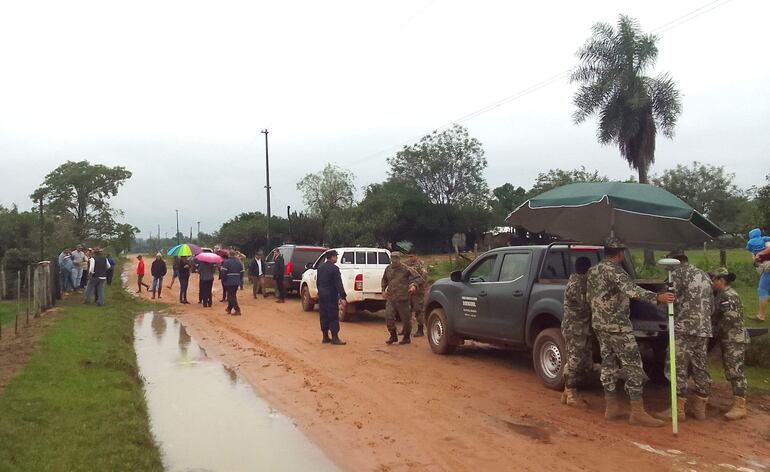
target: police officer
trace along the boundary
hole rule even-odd
[[[339,268],[336,265],[338,254],[334,249],[326,253],[326,262],[320,265],[317,271],[317,286],[319,298],[320,325],[323,336],[322,343],[326,344],[341,345],[347,344],[339,339],[339,315],[340,305],[344,310],[346,303],[346,293],[344,289]],[[331,338],[328,336],[331,331]]]
[[[713,310],[713,294],[711,280],[705,272],[690,264],[684,251],[678,250],[669,253],[667,257],[679,260],[680,264],[671,273],[674,291],[677,295],[674,305],[675,321],[675,344],[677,387],[677,403],[678,419],[683,422],[686,418],[685,406],[687,402],[688,388],[688,372],[693,376],[695,392],[693,412],[696,419],[703,421],[706,417],[706,408],[711,386],[711,379],[707,369],[708,340],[712,336],[711,317]],[[654,415],[657,419],[671,420],[671,408]]]
[[[411,312],[417,321],[418,325],[417,330],[413,336],[418,337],[424,336],[425,314],[424,306],[425,292],[428,277],[425,265],[415,254],[410,254],[404,263],[408,267],[419,277],[415,281],[415,291],[409,295],[410,308]]]
[[[630,398],[631,408],[629,424],[653,427],[664,426],[664,422],[650,416],[644,409],[642,395],[645,376],[643,371],[641,357],[630,320],[630,299],[634,298],[651,303],[669,303],[675,301],[672,293],[655,294],[636,285],[622,266],[626,247],[618,238],[611,236],[605,242],[605,259],[587,272],[587,294],[592,314],[592,325],[599,342],[602,360],[601,379],[603,385],[606,404],[605,419],[610,420],[619,418],[623,415],[617,396],[616,373],[618,366],[625,379],[625,388]]]
[[[731,384],[734,397],[734,402],[731,408],[724,416],[729,420],[737,420],[747,417],[746,402],[747,381],[744,372],[744,368],[746,345],[749,341],[744,325],[743,307],[740,297],[730,284],[735,280],[735,274],[729,272],[726,268],[722,267],[711,272],[713,290],[716,296],[713,320],[715,327],[715,334],[721,345],[722,359],[726,378]]]
[[[571,274],[565,290],[564,301],[564,316],[561,326],[561,330],[566,345],[567,357],[563,372],[565,380],[565,388],[561,400],[564,405],[588,408],[587,402],[578,395],[577,387],[581,374],[590,369],[592,365],[591,344],[591,310],[586,296],[587,284],[587,272],[591,264],[590,260],[586,257],[581,257],[576,260],[575,267],[575,273]]]
[[[391,255],[391,264],[386,267],[381,282],[382,292],[387,301],[386,306],[386,323],[390,336],[386,343],[390,345],[394,343],[405,344],[411,344],[411,312],[408,297],[416,291],[415,283],[419,277],[408,267],[402,263],[402,254],[394,251]],[[400,343],[397,336],[396,321],[397,314],[403,322],[403,337]]]

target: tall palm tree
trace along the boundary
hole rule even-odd
[[[622,156],[632,168],[638,170],[640,183],[648,183],[648,170],[655,158],[655,140],[658,129],[668,138],[673,138],[675,125],[682,108],[680,94],[671,78],[665,73],[654,78],[646,76],[645,72],[654,65],[658,55],[657,38],[654,34],[643,34],[637,20],[621,14],[616,28],[606,23],[596,23],[592,29],[592,35],[577,53],[580,63],[572,73],[570,80],[581,84],[573,100],[577,108],[573,116],[575,123],[580,123],[593,116],[598,115],[597,138],[601,144],[617,144]]]

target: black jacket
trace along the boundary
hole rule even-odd
[[[261,266],[261,271],[260,266],[255,259],[252,259],[249,266],[248,273],[249,276],[263,276],[264,274],[265,263],[264,260],[260,260]]]
[[[164,260],[160,259],[156,259],[152,262],[151,269],[151,275],[154,277],[164,277],[167,273],[167,266]]]
[[[278,255],[275,259],[274,263],[273,276],[275,278],[283,278],[285,274],[285,264],[284,259],[282,255]]]
[[[345,299],[346,295],[341,278],[340,269],[334,264],[330,262],[327,262],[320,265],[317,271],[317,289],[318,287],[319,298],[332,300]]]
[[[224,286],[237,286],[241,283],[243,271],[243,267],[240,261],[236,258],[229,258],[225,260],[220,268],[220,274],[222,278]]]

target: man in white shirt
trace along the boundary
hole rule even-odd
[[[103,256],[100,248],[93,249],[93,255],[90,259],[88,272],[90,276],[85,293],[84,303],[88,304],[92,293],[95,291],[95,301],[98,306],[104,306],[104,289],[107,277],[107,271],[111,266],[107,258]]]
[[[86,268],[84,263],[86,259],[85,253],[83,251],[83,246],[78,244],[77,249],[71,252],[71,257],[73,266],[72,271],[72,276],[73,286],[76,290],[81,287],[81,282],[83,273]]]
[[[264,299],[266,297],[264,287],[264,267],[262,259],[263,251],[258,251],[255,255],[249,266],[249,273],[248,271],[249,278],[252,284],[253,296],[256,300],[258,293],[262,293]]]

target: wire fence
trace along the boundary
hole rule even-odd
[[[5,328],[0,318],[0,337],[6,336],[6,331],[11,323],[16,336],[19,332],[19,328],[30,326],[30,318],[37,318],[42,313],[54,306],[57,300],[61,297],[59,284],[58,269],[55,261],[47,261],[10,268],[2,261],[0,265],[0,299],[8,309],[6,310],[15,313],[12,323],[8,322]]]

